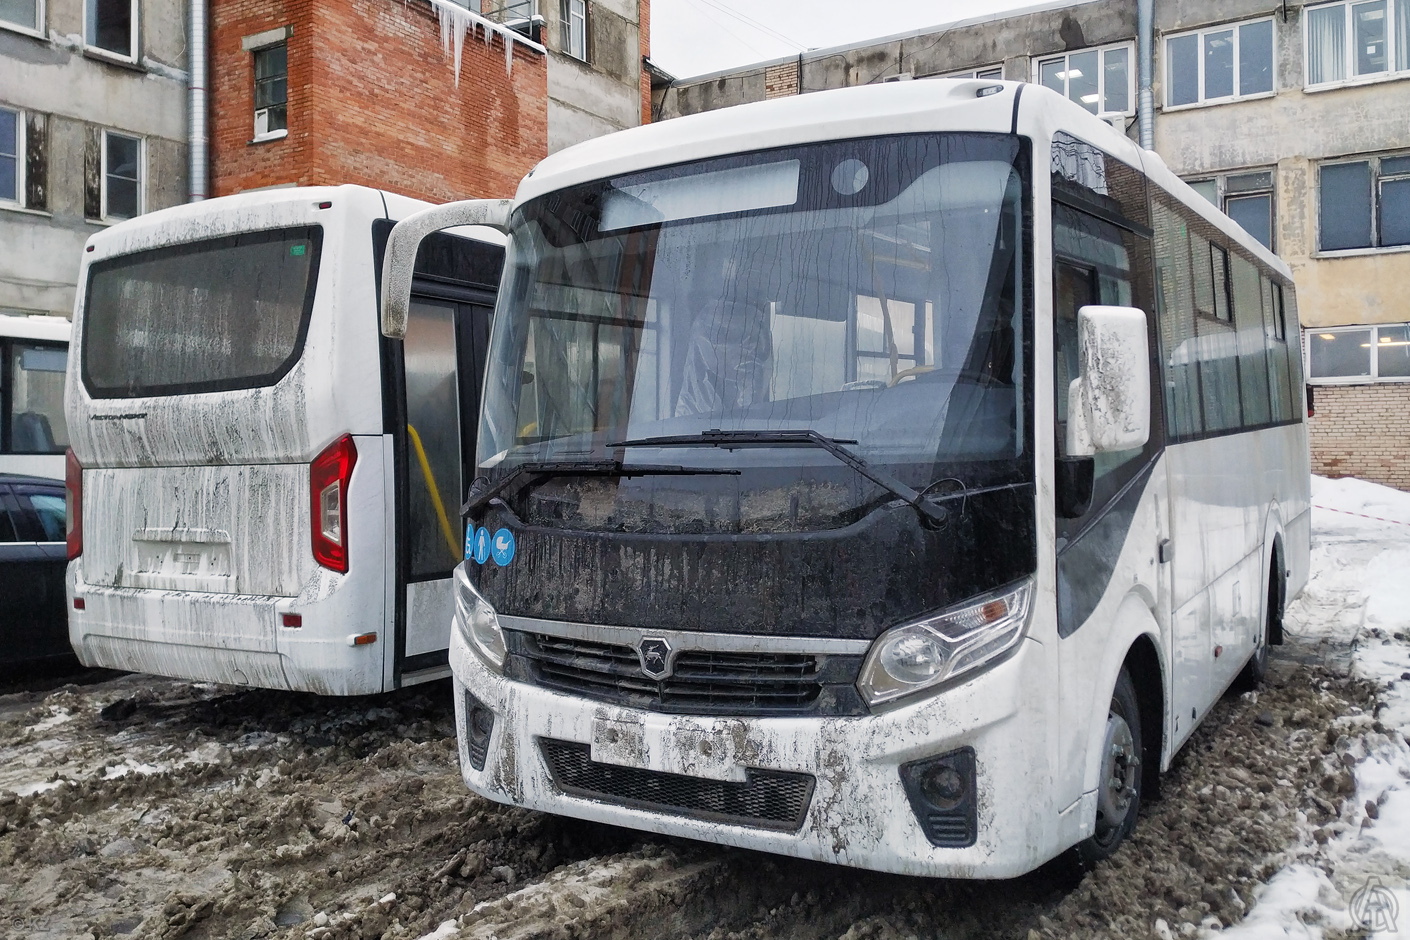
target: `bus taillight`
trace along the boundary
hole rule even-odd
[[[71,448],[66,451],[65,489],[67,557],[70,561],[80,556],[83,548],[82,506],[82,468]]]
[[[355,444],[350,435],[344,435],[330,445],[313,460],[310,470],[312,551],[315,559],[321,566],[343,573],[348,572],[346,494],[357,455]]]

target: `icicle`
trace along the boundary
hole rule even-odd
[[[537,51],[543,51],[542,47],[502,24],[496,23],[447,0],[429,0],[436,13],[440,25],[443,50],[449,56],[453,51],[456,87],[458,87],[465,36],[468,30],[472,41],[479,29],[488,48],[494,36],[498,34],[505,47],[506,74],[512,77],[513,45],[517,42]]]

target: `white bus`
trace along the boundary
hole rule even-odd
[[[461,471],[472,446],[489,319],[503,261],[503,235],[493,230],[435,236],[416,258],[408,332],[402,342],[385,341],[378,330],[377,271],[392,225],[426,204],[374,189],[345,186],[254,192],[150,213],[95,234],[85,246],[66,402],[73,443],[68,465],[70,637],[82,663],[183,678],[333,694],[374,693],[446,674],[451,571],[461,556]]]
[[[0,473],[15,473],[59,479],[64,477],[64,453],[68,440],[64,409],[64,389],[70,322],[60,317],[0,315]]]
[[[493,326],[474,481],[466,503],[472,557],[456,570],[457,612],[451,650],[463,776],[470,789],[499,801],[660,833],[899,873],[975,878],[1014,877],[1071,848],[1087,863],[1110,855],[1134,826],[1140,799],[1228,686],[1261,677],[1287,601],[1304,586],[1309,564],[1309,467],[1290,269],[1132,142],[1064,98],[1038,86],[966,80],[858,87],[738,107],[613,134],[549,157],[522,183],[512,209],[506,271]],[[471,207],[443,207],[443,223],[475,217]]]

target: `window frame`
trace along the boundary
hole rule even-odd
[[[92,37],[88,34],[90,17],[89,9],[103,0],[84,0],[83,9],[83,32],[84,52],[119,62],[135,64],[141,60],[140,31],[141,0],[125,0],[129,3],[130,17],[129,42],[132,54],[126,55],[97,45]]]
[[[15,179],[15,192],[13,200],[0,195],[0,209],[25,209],[27,149],[26,133],[27,129],[27,112],[22,108],[0,105],[0,110],[13,112],[16,117],[16,134],[14,158],[16,162]]]
[[[289,76],[288,53],[288,36],[284,38],[249,49],[251,66],[252,86],[251,110],[252,132],[251,144],[281,139],[288,137],[288,86]],[[262,133],[257,130],[258,111],[263,110],[258,105],[260,81],[257,63],[258,56],[278,47],[284,47],[285,57],[283,77],[285,85],[285,94],[283,103],[284,113],[284,127]]]
[[[47,13],[46,0],[32,0],[36,14],[36,28],[31,28],[0,18],[0,29],[8,30],[13,32],[42,39],[46,38]]]
[[[587,0],[561,0],[559,9],[561,30],[560,37],[561,53],[569,57],[585,63],[590,62],[589,35],[589,16]],[[575,44],[573,30],[573,22],[575,18],[574,5],[581,5],[581,15],[576,17],[581,23],[581,56],[574,50]]]
[[[1277,226],[1279,218],[1277,192],[1277,166],[1270,166],[1259,168],[1248,168],[1181,178],[1192,186],[1198,183],[1211,182],[1216,184],[1218,200],[1214,207],[1224,214],[1228,216],[1227,205],[1230,198],[1234,199],[1267,194],[1270,200],[1270,233],[1273,243],[1264,247],[1276,254],[1276,246],[1279,240]],[[1230,179],[1255,175],[1267,172],[1270,176],[1270,186],[1230,191],[1227,184]]]
[[[1404,69],[1395,70],[1394,65],[1398,52],[1395,41],[1395,0],[1386,0],[1386,70],[1362,75],[1354,75],[1355,42],[1352,9],[1358,3],[1366,0],[1333,0],[1335,1],[1305,5],[1302,12],[1303,76],[1303,90],[1307,92],[1317,92],[1339,88],[1410,78],[1410,64]],[[1343,50],[1348,74],[1342,78],[1314,84],[1311,80],[1311,64],[1309,26],[1309,12],[1340,6],[1343,10],[1344,41]]]
[[[114,224],[127,219],[112,216],[109,212],[109,193],[108,140],[111,135],[137,141],[137,199],[136,212],[132,218],[142,215],[146,210],[146,138],[140,135],[127,133],[109,128],[103,128],[100,137],[100,177],[101,183],[100,206],[101,213],[99,221],[108,224]]]
[[[1410,158],[1410,151],[1391,151],[1383,153],[1365,154],[1318,161],[1316,165],[1317,171],[1315,201],[1316,214],[1315,249],[1312,253],[1312,258],[1327,258],[1344,257],[1375,253],[1389,253],[1410,251],[1410,243],[1389,245],[1379,245],[1381,234],[1381,195],[1383,179],[1381,168],[1383,160]],[[1321,213],[1322,169],[1328,166],[1349,165],[1359,163],[1369,164],[1370,172],[1370,231],[1373,244],[1368,246],[1328,249],[1322,249],[1322,217]],[[1397,172],[1389,175],[1390,180],[1410,179],[1410,172]]]
[[[1402,330],[1410,327],[1410,322],[1341,325],[1332,327],[1303,327],[1301,331],[1305,381],[1311,385],[1356,385],[1379,384],[1410,384],[1410,376],[1399,376],[1381,377],[1379,373],[1379,358],[1375,351],[1380,344],[1379,331],[1383,328]],[[1312,338],[1320,334],[1348,333],[1370,331],[1370,341],[1367,354],[1369,362],[1368,374],[1352,376],[1316,376],[1312,370]]]
[[[1098,109],[1094,116],[1104,120],[1120,117],[1129,118],[1136,114],[1136,51],[1134,41],[1123,41],[1099,45],[1032,57],[1031,82],[1042,86],[1041,71],[1043,64],[1062,59],[1065,64],[1064,73],[1070,68],[1070,58],[1074,55],[1090,52],[1098,53],[1098,83],[1099,104],[1104,106],[1107,97],[1106,84],[1106,56],[1109,51],[1122,50],[1127,51],[1127,95],[1128,109],[1120,112]],[[1064,75],[1065,90],[1062,95],[1085,110],[1085,106],[1079,101],[1070,98],[1066,90],[1067,79]]]
[[[1249,100],[1274,97],[1278,94],[1277,72],[1278,52],[1278,32],[1272,14],[1263,16],[1211,25],[1164,35],[1162,41],[1164,67],[1162,78],[1164,102],[1161,111],[1174,112]],[[1231,29],[1234,37],[1234,77],[1236,90],[1242,85],[1239,56],[1242,27],[1254,25],[1266,21],[1271,27],[1270,61],[1273,87],[1269,90],[1245,94],[1235,91],[1233,95],[1210,98],[1205,96],[1205,74],[1204,35]],[[1198,97],[1196,101],[1182,104],[1170,104],[1170,94],[1174,84],[1170,79],[1170,68],[1173,62],[1169,49],[1170,41],[1189,36],[1197,36],[1197,75]]]
[[[991,64],[970,69],[944,73],[930,77],[964,80],[990,80],[1003,81],[1003,63]],[[997,74],[981,74],[997,72]]]

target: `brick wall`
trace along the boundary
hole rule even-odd
[[[641,124],[649,124],[652,119],[652,103],[650,75],[644,65],[650,54],[650,0],[639,0],[638,17],[639,46],[642,65],[640,72],[641,100]]]
[[[767,66],[765,70],[765,99],[769,99],[799,94],[800,88],[799,77],[799,61],[793,61]]]
[[[465,38],[458,87],[452,59],[443,52],[436,15],[424,0],[213,0],[211,7],[211,171],[214,195],[279,184],[319,185],[357,182],[436,202],[462,198],[512,196],[521,177],[547,154],[547,71],[544,56],[515,43],[512,75],[506,74],[503,39]],[[293,27],[288,43],[288,136],[280,140],[250,144],[253,133],[253,60],[240,44],[243,37],[284,26]]]
[[[1313,472],[1330,477],[1352,476],[1410,491],[1410,382],[1370,385],[1340,386],[1316,385],[1314,395],[1316,415],[1309,422]]]

